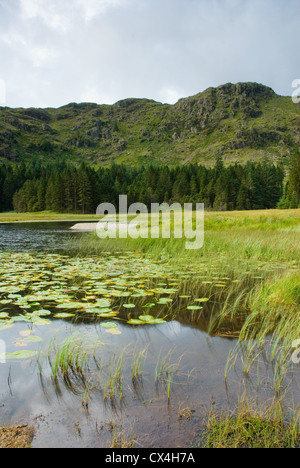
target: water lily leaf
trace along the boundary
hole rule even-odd
[[[111,335],[120,335],[122,334],[121,331],[116,328],[111,328],[113,329],[108,329],[107,328],[106,333],[109,333]]]
[[[18,316],[16,316],[11,318],[12,321],[15,322],[31,322],[31,321],[30,317],[22,315]]]
[[[123,307],[128,309],[137,307],[134,305],[136,304],[123,304]]]
[[[103,328],[108,329],[112,329],[117,328],[117,324],[113,322],[104,322],[106,323],[102,323],[99,325]]]
[[[9,314],[5,312],[1,312],[3,313],[0,313],[0,319],[7,318],[9,317]]]
[[[154,319],[150,322],[148,323],[154,325],[156,324],[159,324],[166,323],[166,321],[162,319]]]
[[[26,347],[27,345],[28,344],[23,341],[25,340],[19,340],[19,341],[12,343],[15,345],[13,346],[22,347]]]
[[[57,318],[68,318],[76,316],[74,315],[76,314],[64,313],[57,313],[59,314],[55,314],[54,317]]]
[[[141,293],[136,293],[131,295],[131,298],[138,298],[148,296],[153,294],[143,292]]]
[[[159,299],[158,304],[162,305],[160,304],[163,304],[164,305],[168,303],[172,303],[173,301],[172,299],[168,298],[160,298],[160,301]]]
[[[186,309],[191,310],[200,310],[204,308],[200,306],[199,306],[190,306]]]
[[[195,299],[195,302],[204,303],[209,301],[211,299],[207,298],[198,298],[200,299]]]
[[[24,330],[20,332],[19,331],[19,335],[23,337],[27,337],[31,335],[33,332],[33,330]]]
[[[51,315],[51,312],[48,310],[42,309],[44,310],[35,311],[34,314],[38,316],[47,316]]]
[[[98,314],[100,318],[112,318],[118,315],[120,313],[116,312],[111,312],[107,313],[100,313]]]
[[[39,317],[37,317],[32,320],[32,323],[36,325],[41,326],[47,325],[51,323],[50,320],[46,319],[43,319]]]
[[[4,330],[12,327],[13,326],[13,322],[11,321],[6,321],[8,322],[0,323],[0,330]]]
[[[109,308],[111,305],[111,301],[107,299],[103,298],[103,299],[96,300],[98,301],[94,304],[94,307],[103,308]]]
[[[140,320],[145,322],[148,323],[154,320],[154,317],[149,315],[143,315],[145,316],[140,316],[139,319]]]
[[[7,353],[4,355],[7,360],[16,359],[26,359],[31,358],[37,355],[38,353],[37,351],[23,350],[21,351],[17,351],[13,353]]]
[[[127,323],[131,325],[145,325],[146,323],[147,322],[136,319],[132,319],[127,322]]]
[[[146,316],[141,316],[140,315],[139,320],[148,324],[157,324],[164,323],[166,322],[162,319],[155,319],[154,317],[145,315]]]
[[[78,303],[74,302],[68,302],[70,303],[65,303],[57,305],[56,308],[61,309],[80,309],[82,307],[87,307],[87,304]]]
[[[29,336],[23,339],[27,342],[41,342],[42,340],[43,339],[37,336]]]
[[[116,291],[112,291],[111,294],[112,296],[117,297],[127,297],[131,296],[131,292],[126,292]]]

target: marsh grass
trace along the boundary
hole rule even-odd
[[[142,380],[144,367],[147,355],[147,352],[148,346],[141,351],[139,351],[135,348],[132,362],[131,367],[131,378],[133,383],[137,383],[137,380]]]
[[[155,370],[155,382],[157,390],[160,381],[165,388],[167,393],[168,401],[170,403],[171,393],[174,382],[174,375],[178,374],[181,362],[183,358],[183,355],[181,356],[174,362],[173,357],[175,350],[170,350],[167,354],[163,355],[159,354]]]
[[[272,261],[279,260],[293,261],[299,254],[300,210],[272,210],[268,211],[236,212],[221,213],[211,212],[205,213],[205,241],[204,248],[190,251],[186,249],[185,239],[175,239],[172,235],[170,239],[133,238],[123,239],[99,239],[94,233],[82,237],[79,243],[74,246],[81,255],[99,254],[103,252],[138,251],[155,260],[163,259],[172,262],[176,261],[185,265],[187,261],[214,261],[218,256],[224,257],[224,267],[228,263],[228,259],[237,261],[243,259],[256,259]],[[171,221],[171,232],[175,229]]]
[[[124,349],[119,357],[113,357],[109,369],[108,378],[105,386],[104,395],[104,399],[106,400],[109,398],[112,403],[116,398],[119,394],[119,400],[122,401],[124,395],[123,390],[123,375],[122,373],[125,353]]]
[[[237,411],[218,413],[214,410],[209,415],[200,445],[206,448],[300,448],[300,423],[299,418],[294,416],[288,420],[284,420],[282,406],[280,401],[275,401],[266,408],[260,408],[244,399],[240,401]]]
[[[90,366],[91,360],[97,363],[98,368],[100,365],[95,355],[99,343],[89,344],[77,336],[71,335],[60,345],[57,344],[55,338],[52,339],[48,347],[47,356],[51,372],[51,378],[54,384],[58,383],[58,380],[61,378],[68,389],[69,389],[75,393],[80,393],[80,388],[83,388],[84,392],[83,401],[88,399],[90,392],[89,382]],[[40,373],[42,372],[42,366],[40,358],[38,357]]]
[[[229,318],[232,319],[243,311],[245,316],[244,322],[241,328],[239,338],[239,342],[245,344],[249,360],[254,353],[254,349],[259,350],[263,349],[268,340],[269,354],[271,362],[277,361],[281,372],[277,371],[277,376],[282,375],[283,369],[287,369],[291,363],[290,359],[292,348],[292,343],[298,339],[300,335],[300,324],[299,320],[300,300],[300,276],[299,271],[289,271],[282,273],[278,273],[274,277],[251,289],[247,294],[243,293],[238,297],[234,303],[225,303],[221,312],[212,327],[220,327],[223,321]]]

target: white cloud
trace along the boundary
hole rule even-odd
[[[5,80],[1,79],[0,80],[0,105],[5,105],[6,103],[6,84]]]
[[[122,7],[126,6],[129,0],[77,0],[77,5],[82,8],[84,12],[84,16],[86,21],[90,21],[97,16],[106,12],[111,8]]]
[[[46,25],[54,29],[57,29],[66,32],[70,27],[69,17],[68,14],[70,11],[72,0],[69,3],[61,0],[53,0],[49,1],[45,0],[20,0],[21,14],[25,20],[37,18],[42,20]]]
[[[184,94],[173,88],[164,88],[160,91],[159,96],[159,100],[164,103],[175,104],[180,98],[184,96]]]
[[[300,39],[299,19],[300,9],[300,0],[291,0],[288,9],[284,0],[170,0],[0,0],[0,51],[1,69],[0,78],[6,81],[6,101],[8,106],[38,107],[63,105],[69,102],[92,101],[100,103],[111,103],[130,97],[142,97],[172,103],[183,97],[195,94],[211,86],[217,86],[227,82],[258,81],[274,88],[277,93],[291,94],[291,83],[299,74],[299,65],[295,53],[295,45]]]
[[[28,50],[28,55],[34,67],[41,67],[46,66],[46,67],[50,65],[49,62],[53,59],[57,57],[59,55],[58,52],[52,49],[45,47],[34,47],[29,49]]]

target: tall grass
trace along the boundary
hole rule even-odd
[[[163,261],[171,264],[175,263],[179,266],[194,265],[200,262],[204,263],[208,266],[212,263],[219,263],[220,272],[223,268],[224,273],[234,266],[238,268],[243,268],[241,263],[258,261],[279,262],[292,262],[299,258],[299,233],[294,231],[243,231],[238,230],[226,231],[206,231],[204,247],[198,250],[186,250],[185,239],[104,239],[100,239],[94,234],[88,234],[81,237],[79,241],[71,246],[78,255],[101,255],[106,252],[113,254],[121,252],[136,251],[155,261]]]
[[[294,417],[288,421],[284,420],[282,407],[280,402],[276,401],[272,402],[268,408],[259,407],[248,401],[242,398],[236,411],[228,412],[219,414],[214,411],[210,413],[202,439],[201,445],[207,448],[300,448],[300,422],[298,417]]]
[[[72,335],[59,345],[57,344],[55,338],[51,339],[48,349],[47,356],[50,367],[52,381],[56,384],[60,378],[63,380],[68,389],[76,393],[80,392],[83,387],[85,398],[86,399],[89,393],[89,385],[90,363],[92,359],[98,367],[100,366],[95,354],[99,343],[90,344],[80,338],[76,335]],[[42,372],[42,365],[39,363],[40,372]]]

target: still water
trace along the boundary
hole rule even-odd
[[[77,232],[70,231],[69,228],[74,225],[74,222],[36,222],[34,223],[14,223],[0,224],[0,250],[5,251],[24,252],[28,251],[47,252],[67,252],[68,248],[68,243],[72,236],[80,236],[81,234]]]
[[[76,260],[68,258],[70,240],[74,241],[83,235],[68,231],[73,223],[56,223],[0,224],[1,273],[0,278],[0,311],[3,315],[0,339],[9,358],[0,365],[0,426],[9,426],[23,423],[35,426],[35,434],[32,447],[107,447],[133,444],[138,447],[188,447],[200,436],[206,416],[212,408],[233,408],[245,391],[257,401],[265,401],[272,397],[272,369],[262,357],[250,374],[243,374],[243,361],[238,359],[225,381],[224,374],[229,354],[237,344],[235,338],[209,337],[206,331],[211,307],[210,302],[201,310],[191,313],[183,299],[174,298],[170,315],[164,312],[170,305],[151,304],[157,292],[165,299],[170,297],[174,281],[169,273],[142,260],[129,257]],[[72,367],[65,376],[59,369],[54,379],[56,357],[67,339],[71,344],[79,343],[83,350],[88,350],[80,372]],[[96,318],[82,301],[95,301],[97,297],[110,302],[118,312],[109,320]],[[157,325],[130,326],[128,321],[146,313],[150,315],[169,318]],[[63,308],[70,300],[77,301],[79,310],[62,319],[57,316],[57,312],[71,312]],[[11,357],[26,351],[34,355],[19,359]],[[56,304],[49,298],[51,293],[56,299]],[[28,314],[33,313],[34,320],[28,320]],[[152,270],[151,282],[146,283]],[[36,318],[35,311],[42,313]]]

